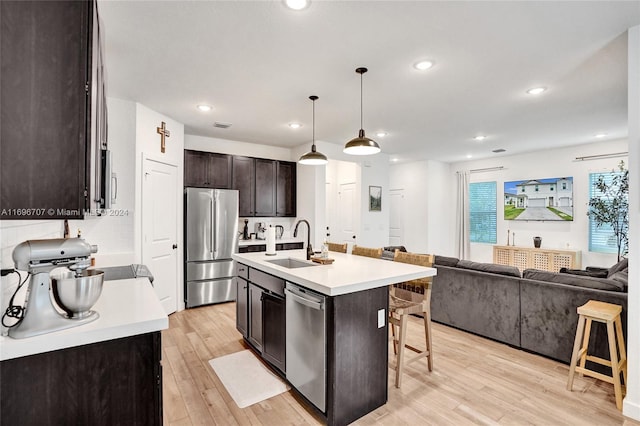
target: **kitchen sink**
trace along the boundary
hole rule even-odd
[[[301,268],[305,267],[318,266],[318,264],[307,261],[300,260],[291,258],[287,258],[283,259],[279,259],[269,260],[267,262],[277,265],[292,269],[295,268]]]

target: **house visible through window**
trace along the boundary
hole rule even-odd
[[[617,253],[617,242],[612,227],[609,225],[602,225],[597,228],[595,221],[589,216],[589,251],[605,253]],[[618,172],[608,172],[604,173],[591,173],[589,176],[589,199],[602,196],[594,185],[600,176],[604,178],[606,183],[610,185],[613,176],[621,174]]]
[[[497,190],[496,181],[488,182],[472,183],[469,185],[470,231],[470,242],[487,243],[495,244],[497,240]]]

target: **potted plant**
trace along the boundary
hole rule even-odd
[[[611,178],[607,179],[604,175],[600,175],[597,180],[593,185],[599,195],[590,199],[588,204],[589,208],[587,215],[593,220],[598,228],[604,226],[610,227],[616,240],[618,261],[627,253],[628,249],[629,206],[628,201],[628,172],[623,161],[618,164],[618,172],[612,170]]]

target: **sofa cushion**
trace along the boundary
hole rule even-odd
[[[611,267],[608,272],[608,278],[610,278],[616,273],[620,271],[624,271],[628,269],[628,259],[626,258],[620,261]]]
[[[511,276],[520,278],[521,276],[519,269],[515,267],[511,266],[501,265],[490,263],[485,263],[475,262],[467,260],[461,260],[457,263],[457,267],[467,269],[475,270],[497,274],[502,275]]]
[[[449,266],[455,267],[459,261],[459,259],[454,257],[449,257],[445,256],[435,255],[434,264],[434,265]]]
[[[619,282],[622,283],[624,291],[626,292],[627,291],[628,283],[628,272],[626,271],[619,271],[612,275],[610,278],[611,279]]]
[[[616,280],[605,278],[598,278],[594,277],[569,274],[557,273],[533,269],[526,269],[523,273],[523,278],[528,279],[557,283],[581,287],[605,290],[622,292],[624,289],[624,284]]]
[[[598,270],[590,269],[584,270],[574,269],[562,268],[558,271],[561,273],[584,276],[589,276],[599,278],[608,278],[608,269],[602,270]]]

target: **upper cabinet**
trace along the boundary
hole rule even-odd
[[[0,141],[0,219],[36,219],[83,218],[86,209],[91,207],[91,165],[93,156],[100,147],[95,140],[100,132],[92,128],[101,117],[96,117],[96,105],[103,105],[104,91],[96,88],[96,75],[92,75],[99,53],[93,45],[98,35],[97,14],[95,1],[72,1],[0,2],[0,65],[2,72],[0,83]],[[106,112],[101,109],[99,114],[106,116]],[[104,120],[97,125],[106,127]]]
[[[239,190],[239,217],[250,217],[255,215],[255,158],[247,157],[233,156],[233,168],[232,189]]]
[[[199,151],[185,150],[184,179],[184,186],[190,186],[235,189],[239,191],[239,217],[296,217],[296,169],[298,163],[241,156],[233,156]]]
[[[188,150],[184,150],[184,186],[189,187],[197,187],[223,189],[229,189],[232,185],[232,156],[228,155],[198,151]]]
[[[276,178],[276,216],[289,217],[296,217],[296,171],[297,163],[293,162],[287,162],[279,161],[277,163]]]
[[[272,160],[259,159],[255,159],[255,216],[268,217],[272,217],[276,216],[276,161]]]

